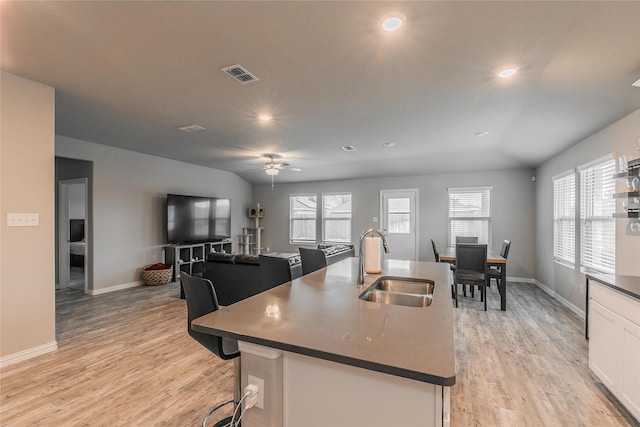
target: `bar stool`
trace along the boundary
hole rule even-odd
[[[205,427],[208,420],[217,410],[231,403],[236,407],[240,397],[240,354],[237,341],[196,331],[192,329],[191,323],[194,319],[218,310],[219,307],[214,287],[210,280],[193,276],[181,271],[181,283],[186,299],[188,314],[187,330],[191,337],[217,356],[224,360],[234,359],[234,398],[217,405],[209,411],[203,420],[202,426]],[[233,417],[228,417],[215,424],[215,426],[225,426],[231,423]]]

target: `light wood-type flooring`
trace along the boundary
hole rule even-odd
[[[209,407],[232,396],[232,362],[220,360],[186,335],[186,303],[178,298],[178,285],[174,283],[163,286],[135,288],[91,297],[73,289],[56,292],[58,350],[0,369],[0,426],[198,426]],[[476,292],[476,300],[462,297],[455,313],[457,383],[452,390],[452,426],[638,426],[597,384],[588,367],[588,345],[583,336],[583,321],[532,284],[509,283],[508,312],[500,312],[496,286],[488,289],[489,312],[484,312]]]

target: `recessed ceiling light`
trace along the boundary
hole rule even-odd
[[[389,31],[389,32],[398,30],[403,24],[405,20],[404,16],[400,14],[396,14],[389,16],[382,21],[382,27],[385,31]]]
[[[383,147],[384,146],[388,148],[393,147],[397,144],[394,142],[387,142],[383,143]]]
[[[632,84],[632,86],[640,88],[640,79],[637,80],[637,81]]]
[[[272,119],[272,116],[268,114],[261,114],[257,117],[262,121],[268,121]]]
[[[355,147],[350,145],[351,146],[342,146],[341,149],[348,152],[353,151],[357,150],[356,149]]]
[[[201,131],[205,129],[205,128],[196,124],[189,124],[191,125],[186,125],[178,127],[176,128],[180,131],[185,133],[189,133]]]
[[[287,169],[293,172],[300,172],[303,170],[300,168],[296,167],[292,167]]]
[[[491,133],[488,131],[482,131],[475,133],[475,136],[479,137],[483,137],[488,135]]]
[[[515,68],[508,68],[510,69],[505,69],[503,70],[498,73],[498,77],[503,78],[508,78],[513,76],[518,70]]]

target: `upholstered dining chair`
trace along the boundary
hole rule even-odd
[[[471,244],[477,244],[478,242],[478,237],[472,236],[456,236],[456,244],[460,243]]]
[[[488,277],[486,273],[487,248],[487,244],[456,244],[456,266],[454,276],[454,283],[456,287],[456,295],[457,293],[457,287],[460,283],[464,286],[468,285],[480,287],[481,292],[481,301],[484,302],[484,310],[487,311],[487,306],[486,289],[488,281]]]
[[[184,272],[181,272],[180,279],[185,296],[187,305],[187,330],[189,335],[196,341],[223,360],[234,359],[234,399],[226,401],[217,405],[208,412],[204,418],[202,426],[205,426],[209,418],[219,409],[228,404],[232,404],[237,405],[240,391],[240,367],[239,358],[240,354],[237,341],[192,330],[191,323],[194,319],[215,311],[219,309],[217,298],[214,287],[211,281],[207,279],[192,276]],[[232,416],[215,424],[218,425],[224,425],[229,424],[232,420]]]
[[[322,250],[306,248],[299,247],[299,251],[301,259],[302,265],[302,274],[305,275],[320,269],[327,267],[327,261],[325,253]]]
[[[498,266],[492,266],[487,269],[488,280],[488,284],[490,287],[491,279],[495,279],[498,286],[500,288],[500,283],[503,265]],[[502,244],[500,254],[503,258],[507,259],[510,250],[511,240],[504,240]]]

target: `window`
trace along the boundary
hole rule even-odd
[[[403,234],[407,234],[411,233],[411,198],[390,198],[388,200],[387,233]]]
[[[610,156],[583,166],[579,168],[580,182],[580,262],[582,269],[609,274],[615,274],[615,221],[613,217],[615,210],[615,201],[612,197],[616,187],[613,176],[615,172],[615,161]]]
[[[340,193],[338,194],[322,194],[322,200],[323,212],[322,216],[323,222],[323,242],[351,242],[351,222],[352,202],[350,193]]]
[[[316,243],[316,226],[317,204],[317,195],[290,195],[290,241],[301,243]]]
[[[455,246],[456,236],[474,236],[478,237],[478,242],[488,244],[490,235],[491,211],[491,195],[492,187],[474,187],[472,188],[449,188],[449,246]]]
[[[561,263],[566,264],[573,267],[575,264],[575,173],[573,170],[553,178],[553,201],[554,205],[553,220],[553,256],[555,261]]]

